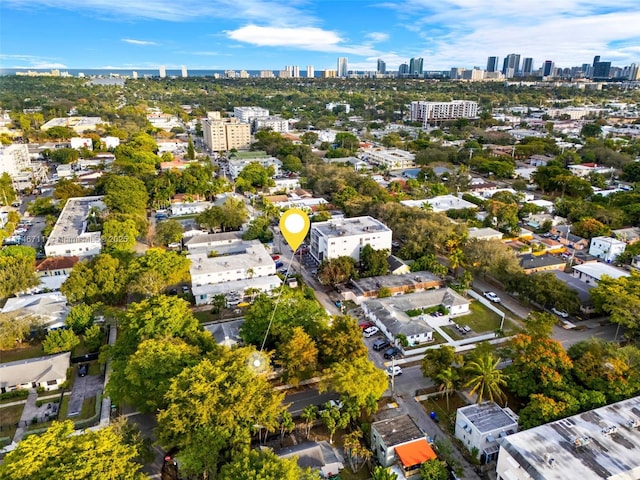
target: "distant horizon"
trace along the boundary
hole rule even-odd
[[[510,52],[534,59],[534,70],[550,59],[556,67],[569,68],[592,62],[594,55],[621,68],[640,61],[640,3],[636,0],[620,0],[610,5],[603,5],[601,0],[559,0],[552,2],[497,0],[387,0],[379,1],[301,0],[280,3],[273,0],[187,0],[177,3],[172,0],[131,0],[125,3],[95,0],[3,0],[0,6],[0,64],[2,69],[32,69],[153,70],[164,64],[167,69],[178,69],[185,64],[189,70],[282,70],[287,65],[314,66],[316,70],[337,69],[337,57],[347,57],[349,71],[375,71],[377,60],[382,59],[391,73],[411,58],[422,57],[426,71],[446,71],[452,68],[485,68],[488,56],[498,56],[501,62]]]

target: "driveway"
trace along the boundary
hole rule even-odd
[[[68,407],[68,417],[73,417],[80,414],[84,400],[88,398],[95,398],[96,394],[102,391],[104,383],[104,379],[103,375],[88,375],[84,377],[77,376],[77,367],[74,371],[74,373],[77,377],[75,380]]]

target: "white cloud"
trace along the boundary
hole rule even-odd
[[[135,45],[144,46],[149,46],[158,45],[158,43],[151,41],[139,40],[133,39],[125,38],[120,40],[124,42]]]
[[[272,23],[284,23],[289,19],[295,19],[299,21],[311,21],[310,17],[296,7],[297,1],[279,2],[271,0],[217,0],[213,1],[191,0],[182,0],[178,2],[171,0],[131,0],[123,1],[103,0],[3,0],[3,8],[12,8],[30,10],[39,7],[57,8],[82,12],[89,14],[94,13],[113,17],[119,21],[124,17],[153,19],[177,22],[205,18],[239,19],[248,20],[269,20],[274,19]]]
[[[3,68],[23,68],[46,69],[50,69],[55,68],[59,69],[70,68],[55,59],[50,59],[38,56],[23,54],[0,54],[0,59],[1,63],[12,62],[16,63],[12,66],[7,65]]]
[[[412,44],[412,49],[423,47],[420,53],[425,59],[425,69],[447,69],[453,66],[471,67],[475,65],[484,67],[487,56],[497,55],[502,58],[510,53],[519,53],[523,57],[534,57],[534,66],[538,66],[548,59],[553,60],[557,66],[567,67],[591,62],[594,55],[602,55],[604,59],[621,65],[637,60],[637,54],[633,54],[633,46],[640,44],[640,4],[635,0],[622,0],[605,6],[601,0],[556,0],[552,2],[542,2],[538,0],[442,0],[438,3],[427,0],[409,0],[401,3],[377,5],[395,10],[399,21],[408,29],[415,32],[420,40]]]
[[[371,42],[378,43],[386,41],[389,39],[389,35],[387,33],[381,32],[370,32],[365,35]]]
[[[370,45],[344,45],[344,39],[335,32],[311,26],[295,28],[251,25],[247,25],[238,29],[225,32],[230,39],[262,47],[283,47],[324,52],[335,52],[359,55],[374,55],[375,51]]]

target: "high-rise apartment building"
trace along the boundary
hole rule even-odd
[[[459,100],[455,100],[450,102],[438,102],[416,101],[411,102],[411,108],[410,113],[412,122],[422,122],[425,127],[429,124],[441,121],[463,118],[476,118],[478,110],[478,103],[474,101]]]
[[[414,76],[422,76],[423,74],[423,58],[419,57],[415,57],[417,58],[411,58],[409,64],[409,75]]]
[[[408,75],[409,71],[409,65],[406,63],[402,63],[404,64],[399,65],[398,72],[398,76],[400,76],[400,77]]]
[[[253,106],[246,106],[244,107],[234,107],[234,116],[239,122],[246,123],[252,123],[255,119],[260,118],[264,118],[269,117],[269,110],[261,107]]]
[[[259,75],[261,79],[262,78],[274,78],[274,74],[272,70],[261,70]]]
[[[337,75],[337,71],[332,69],[327,69],[323,71],[322,72],[322,78],[335,78]]]
[[[337,61],[337,76],[340,77],[347,77],[348,75],[348,58],[346,57],[339,57]]]
[[[499,57],[497,56],[489,56],[488,58],[486,71],[489,72],[497,72],[499,69]]]
[[[606,62],[598,61],[593,63],[593,71],[592,78],[595,80],[606,80],[610,78],[611,66],[611,62]]]
[[[160,66],[159,69],[159,77],[161,78],[165,78],[166,76],[166,70],[165,66]]]
[[[629,67],[629,71],[628,78],[629,80],[634,81],[640,80],[640,65],[636,64],[637,63],[632,63]]]
[[[307,78],[313,78],[315,77],[315,73],[314,66],[312,65],[308,65],[306,70],[307,72],[306,74]]]
[[[554,76],[554,62],[550,60],[548,60],[544,62],[542,69],[542,77],[550,77]]]
[[[523,61],[522,76],[532,76],[533,74],[533,58],[529,57],[525,57]]]
[[[508,78],[512,78],[516,76],[520,73],[519,67],[520,67],[520,54],[510,54],[504,59],[502,73]]]
[[[136,71],[132,71],[132,78],[134,79],[138,79],[138,72]]]
[[[300,69],[298,65],[293,65],[291,71],[291,77],[294,78],[300,78]]]
[[[187,67],[183,65],[181,68],[181,74],[182,78],[187,78],[188,76],[188,72]]]
[[[248,149],[251,143],[251,126],[247,123],[241,123],[235,118],[220,118],[219,114],[205,118],[202,122],[202,126],[204,141],[208,148],[212,151],[218,152],[223,151],[229,151],[232,149]]]
[[[381,59],[378,59],[377,62],[377,73],[380,74],[386,74],[386,62]]]

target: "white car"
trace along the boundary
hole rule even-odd
[[[484,296],[491,301],[495,303],[499,303],[501,301],[500,297],[495,294],[494,292],[490,291],[486,291],[485,293],[484,291]]]
[[[363,332],[365,337],[368,338],[372,336],[377,334],[379,331],[378,327],[374,326],[373,326],[366,328]]]
[[[402,368],[399,366],[395,366],[391,367],[391,366],[386,369],[387,376],[392,377],[397,376],[402,374]]]
[[[563,318],[568,318],[569,316],[568,312],[560,310],[554,307],[550,309],[553,313]]]

